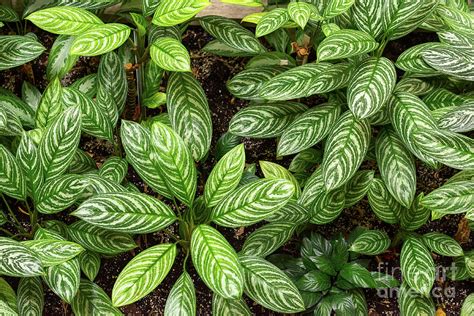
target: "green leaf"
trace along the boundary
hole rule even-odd
[[[78,56],[69,55],[70,48],[75,38],[72,36],[65,35],[61,35],[56,38],[50,51],[48,59],[47,72],[47,76],[48,80],[52,80],[56,77],[61,78],[71,70],[75,64],[78,58]]]
[[[243,27],[233,20],[216,16],[205,16],[200,19],[201,26],[210,34],[225,44],[238,50],[256,55],[266,51],[265,47],[257,40],[251,32]]]
[[[45,302],[43,285],[40,277],[25,277],[20,279],[17,292],[17,303],[19,315],[43,315],[44,304]]]
[[[86,31],[77,36],[71,46],[70,51],[70,55],[91,56],[96,56],[104,54],[113,50],[121,46],[126,41],[130,34],[131,30],[127,25],[116,23],[109,23],[107,24],[100,25]]]
[[[352,18],[355,25],[359,30],[369,34],[374,38],[377,38],[383,31],[383,12],[385,8],[383,0],[371,0],[373,1],[356,0],[351,8]]]
[[[410,208],[403,208],[400,213],[400,224],[405,230],[412,231],[417,229],[424,225],[428,221],[430,213],[429,209],[425,208],[420,202],[423,198],[423,193],[422,193],[416,197],[412,204]]]
[[[284,179],[289,181],[293,183],[295,193],[293,198],[298,199],[301,194],[301,189],[297,179],[296,179],[292,173],[291,173],[285,168],[275,163],[271,162],[264,161],[260,161],[259,163],[265,178],[270,179]]]
[[[84,252],[80,253],[78,257],[80,265],[82,271],[87,277],[90,281],[93,281],[97,275],[99,271],[101,264],[101,260],[100,255],[94,252],[90,251],[82,251]]]
[[[204,46],[201,50],[204,52],[220,56],[229,57],[250,57],[256,55],[253,53],[245,52],[230,46],[224,43],[219,40],[212,40]],[[258,54],[256,57],[259,56]]]
[[[38,147],[40,159],[44,172],[44,176],[46,180],[56,178],[65,172],[69,166],[73,158],[76,149],[79,143],[81,131],[80,129],[81,123],[81,117],[79,107],[75,106],[66,110],[52,122],[42,138]]]
[[[387,250],[390,245],[390,240],[388,236],[385,232],[378,230],[365,230],[353,241],[348,251],[350,251],[366,255],[377,255],[382,253]]]
[[[260,105],[249,106],[239,111],[231,120],[229,124],[229,130],[232,134],[243,137],[266,138],[270,138],[280,136],[300,114],[307,110],[306,105],[294,102],[281,102],[279,103],[275,103]]]
[[[146,17],[150,16],[154,13],[160,2],[160,0],[142,0],[143,12],[143,16]]]
[[[298,290],[289,278],[279,269],[274,265],[267,261],[261,258],[248,256],[241,256],[240,261],[243,268],[243,272],[245,281],[245,293],[253,300],[264,307],[277,312],[286,313],[298,313],[305,309],[303,300]]]
[[[123,180],[127,174],[128,170],[128,163],[123,159],[119,157],[113,156],[105,161],[101,167],[99,171],[99,176],[110,180],[118,184],[122,183]]]
[[[181,1],[165,0],[161,0],[158,5],[154,14],[153,18],[152,23],[161,26],[173,26],[184,22],[190,19],[198,13],[205,8],[211,4],[208,0],[185,0]]]
[[[59,78],[54,78],[48,85],[44,92],[42,96],[36,112],[35,126],[38,128],[46,128],[63,112],[64,108],[62,100],[63,89]]]
[[[401,250],[400,259],[401,270],[404,279],[410,287],[414,289],[418,293],[428,297],[435,280],[435,267],[434,262],[429,251],[423,243],[422,240],[414,237],[408,237],[404,242]]]
[[[327,104],[311,108],[293,121],[283,133],[278,143],[277,150],[277,156],[282,156],[289,155],[300,152],[313,146],[326,137],[330,130],[334,125],[341,111],[339,104]]]
[[[76,89],[83,93],[92,99],[95,95],[96,97],[97,87],[96,88],[97,79],[98,75],[94,73],[89,75],[88,75],[81,78],[72,83],[69,87]],[[105,56],[109,55],[107,54],[100,60],[103,60]],[[100,71],[100,63],[99,65],[99,73]],[[114,79],[117,80],[117,78]]]
[[[183,72],[187,72],[191,70],[191,64],[189,54],[186,48],[177,40],[173,38],[167,37],[163,37],[156,40],[151,46],[150,55],[153,61],[160,67],[166,70],[170,71]]]
[[[293,158],[288,169],[290,171],[294,173],[304,173],[313,168],[314,165],[320,163],[322,160],[322,151],[317,149],[312,148],[308,148],[301,151],[296,155]]]
[[[236,315],[245,316],[249,316],[253,315],[246,303],[244,299],[242,298],[236,300],[230,299],[226,299],[215,293],[214,292],[212,300],[212,315],[219,316]]]
[[[269,216],[264,219],[269,222],[280,223],[284,224],[285,223],[291,223],[294,225],[306,223],[309,219],[309,211],[304,207],[290,200],[286,205],[276,211]]]
[[[450,46],[454,48],[459,48],[457,49],[463,50],[468,49],[466,50],[473,49],[474,47],[474,38],[468,34],[457,31],[448,30],[448,31],[437,32],[440,42],[441,42]]]
[[[180,200],[186,205],[191,206],[193,202],[196,191],[197,181],[197,172],[191,154],[186,145],[179,135],[170,128],[160,122],[155,122],[152,127],[152,134],[151,138],[153,149],[153,153],[156,157],[158,169],[159,168],[169,190]]]
[[[296,286],[300,291],[304,291],[315,292],[325,291],[331,288],[331,279],[330,275],[324,273],[319,270],[313,270],[307,273],[306,273],[300,277],[294,282]]]
[[[361,119],[367,118],[381,110],[389,98],[395,86],[397,76],[395,68],[389,59],[382,57],[380,58],[370,58],[361,63],[357,68],[353,78],[349,84],[347,92],[348,105],[355,117]]]
[[[399,68],[405,71],[413,74],[419,76],[429,76],[438,74],[439,73],[424,61],[422,53],[426,50],[432,49],[443,46],[439,43],[428,42],[417,45],[411,47],[404,51],[397,59],[395,65]]]
[[[54,214],[60,212],[73,205],[89,184],[88,183],[83,176],[77,175],[66,174],[47,181],[39,189],[35,203],[36,208],[40,213],[47,214]]]
[[[302,29],[304,29],[314,11],[317,10],[312,4],[304,2],[290,2],[287,7],[288,13],[291,19],[297,23],[300,27]]]
[[[352,206],[359,202],[366,195],[370,188],[372,181],[374,178],[374,171],[368,170],[362,170],[355,173],[353,177],[347,182],[346,187],[345,198],[345,202],[344,209]]]
[[[377,137],[375,147],[378,167],[382,178],[387,188],[393,197],[401,204],[405,207],[410,207],[414,199],[416,188],[416,169],[414,160],[412,156],[398,136],[393,130],[386,128]]]
[[[398,222],[400,214],[402,211],[402,207],[393,197],[389,192],[385,184],[382,180],[378,178],[374,178],[371,183],[369,189],[367,193],[370,206],[372,210],[376,215],[380,219],[385,222],[390,224],[394,224]]]
[[[196,296],[193,282],[189,274],[185,270],[175,283],[172,288],[166,302],[164,313],[164,315],[168,316],[177,315],[188,316],[192,316],[196,315]]]
[[[258,22],[256,26],[256,37],[260,37],[266,35],[270,33],[281,27],[290,20],[290,16],[287,10],[282,8],[275,8],[263,16]]]
[[[463,80],[474,81],[474,74],[473,76],[474,67],[472,59],[472,51],[465,51],[461,50],[447,46],[448,47],[437,47],[423,50],[421,54],[423,59],[427,64],[440,72]]]
[[[58,7],[49,8],[37,11],[32,13],[25,18],[40,28],[54,34],[80,35],[93,28],[103,25],[103,22],[94,14],[84,9],[73,7],[58,6]]]
[[[326,224],[331,222],[337,218],[341,213],[344,207],[345,203],[345,188],[344,186],[337,189],[331,190],[324,192],[315,198],[314,206],[313,204],[312,208],[312,212],[310,220],[312,223],[319,224]]]
[[[281,52],[276,51],[270,52],[260,54],[252,58],[246,63],[245,68],[247,69],[263,67],[272,66],[296,66],[296,62],[294,58],[288,54]],[[297,3],[296,1],[291,3]]]
[[[457,214],[472,211],[474,203],[474,183],[471,179],[460,180],[447,183],[431,192],[421,200],[421,204],[430,210],[447,214]]]
[[[98,86],[98,90],[106,90],[111,94],[115,103],[119,115],[124,109],[128,93],[128,83],[123,62],[117,54],[113,52],[109,52],[101,57],[97,76]]]
[[[242,144],[237,146],[222,157],[212,170],[209,176],[204,189],[204,198],[208,207],[212,207],[216,205],[228,194],[236,188],[240,181],[245,165],[245,152],[244,145]]]
[[[176,217],[171,209],[164,203],[152,197],[142,193],[126,192],[118,193],[105,193],[93,196],[84,202],[71,214],[91,224],[106,229],[115,231],[135,234],[156,232],[172,224],[176,219]]]
[[[248,226],[258,222],[263,219],[269,216],[285,205],[294,194],[295,190],[294,186],[290,181],[279,179],[261,179],[242,186],[238,188],[226,196],[213,210],[211,220],[220,225],[226,227],[233,227]]]
[[[14,94],[7,90],[2,90],[3,94],[0,94],[0,106],[5,109],[6,107],[10,110],[16,115],[17,115],[22,125],[28,127],[34,127],[34,112],[32,108]]]
[[[474,169],[474,140],[467,136],[448,131],[440,130],[420,130],[413,131],[413,139],[415,144],[425,155],[453,168],[462,170],[467,169]]]
[[[295,223],[274,222],[261,227],[251,233],[245,241],[240,254],[247,256],[265,257],[271,254],[286,243],[293,235],[296,229]]]
[[[23,131],[22,125],[16,113],[15,113],[8,107],[2,106],[0,101],[0,115],[1,119],[0,130],[0,135],[5,136],[14,136],[21,135]]]
[[[474,130],[474,102],[468,102],[464,104],[450,109],[445,113],[438,119],[437,123],[440,128],[448,130],[452,132],[456,132],[460,133],[467,132]]]
[[[371,129],[368,120],[358,120],[349,112],[345,112],[334,125],[328,136],[325,144],[324,157],[321,167],[322,167],[325,186],[327,190],[331,190],[343,186],[355,173],[361,164],[368,150],[371,136]]]
[[[470,312],[471,314],[474,307],[474,293],[471,293],[466,297],[464,301],[461,309],[460,316],[469,316]]]
[[[417,96],[424,95],[432,91],[433,87],[431,84],[420,79],[408,77],[402,79],[396,84],[394,92],[406,92]]]
[[[67,303],[71,303],[73,299],[76,295],[79,289],[80,279],[80,268],[78,258],[73,259],[65,262],[58,265],[52,266],[45,269],[45,274],[43,278],[45,282],[51,290],[63,300],[67,302]]]
[[[198,81],[190,73],[173,73],[170,77],[167,84],[167,97],[166,102],[168,111],[173,129],[179,134],[187,145],[196,161],[203,159],[209,150],[211,144],[212,132],[212,127],[211,114],[205,93]]]
[[[11,286],[9,285],[7,281],[0,277],[0,303],[2,303],[9,307],[8,308],[8,309],[14,311],[16,315],[17,309],[17,298],[15,292]],[[2,313],[2,316],[7,311],[3,309],[3,306],[0,306],[0,310]]]
[[[139,300],[155,289],[164,279],[172,267],[177,253],[177,249],[175,244],[161,244],[149,248],[141,252],[130,261],[120,273],[114,285],[112,292],[112,301],[114,306],[118,307],[130,304]]]
[[[102,290],[99,286],[92,282],[84,279],[80,280],[79,290],[77,294],[74,298],[71,303],[72,310],[75,315],[122,315],[122,312],[117,308],[113,306],[111,301],[107,294]]]
[[[22,170],[21,166],[18,161],[10,152],[7,148],[0,144],[0,194],[3,193],[16,199],[23,200],[26,198],[27,189],[26,184],[25,177]]]
[[[215,229],[207,225],[199,225],[194,230],[191,239],[191,255],[193,263],[199,275],[206,285],[215,293],[227,299],[238,299],[242,296],[244,282],[238,257],[233,248],[223,236]]]
[[[468,31],[470,29],[474,29],[474,19],[470,13],[462,11],[457,8],[452,6],[442,5],[441,4],[437,6],[436,11],[437,14],[449,28],[459,31],[464,32]]]
[[[102,254],[111,256],[134,249],[137,246],[131,236],[127,234],[106,230],[83,221],[78,221],[68,226],[68,233],[71,239],[85,248],[85,249]]]
[[[42,95],[40,91],[33,85],[27,81],[23,81],[22,88],[22,100],[27,104],[28,104],[33,111],[36,112]]]
[[[322,170],[319,166],[311,175],[306,182],[301,196],[298,200],[298,204],[308,208],[314,203],[316,199],[320,194],[325,192],[324,182],[322,174]]]
[[[329,19],[339,15],[345,12],[350,9],[350,7],[354,4],[355,0],[327,0],[325,4],[325,10],[324,8],[323,16],[325,19]]]
[[[135,122],[122,120],[121,133],[122,143],[126,153],[126,158],[141,178],[156,192],[168,198],[172,198],[173,194],[168,187],[164,177],[159,166],[160,162],[154,152],[151,141],[151,132]]]
[[[413,289],[410,286],[408,282],[404,282],[401,286],[399,292],[398,299],[398,303],[401,315],[405,316],[412,315],[418,315],[435,316],[435,306],[431,298],[432,297],[426,297],[419,294]]]
[[[33,38],[26,36],[6,35],[8,36],[2,35],[4,36],[0,36],[0,70],[3,70],[19,66],[31,61],[38,57],[44,52],[46,48]]]
[[[347,29],[343,29],[335,32],[323,40],[318,47],[317,50],[318,62],[322,61],[333,60],[351,57],[374,51],[379,45],[369,34],[360,31]]]
[[[80,245],[73,242],[65,241],[61,240],[47,239],[43,239],[39,240],[31,240],[21,243],[26,246],[35,253],[36,253],[38,258],[41,260],[44,267],[53,266],[63,263],[75,257],[79,254],[84,250]]]
[[[462,248],[456,240],[444,234],[436,232],[431,232],[423,235],[423,241],[428,248],[432,251],[438,254],[443,256],[454,257],[462,256],[464,254]]]
[[[8,6],[4,5],[0,5],[0,21],[7,22],[14,22],[19,21],[19,17],[15,10],[12,8]]]
[[[340,277],[349,282],[359,287],[368,288],[375,288],[376,284],[371,274],[368,270],[358,263],[351,262],[343,265],[343,266],[339,273],[339,277]]]

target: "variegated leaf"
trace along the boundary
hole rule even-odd
[[[340,215],[343,210],[345,203],[345,188],[343,185],[342,187],[328,191],[324,192],[316,197],[314,203],[312,207],[312,211],[310,221],[312,223],[321,225],[329,223],[336,219]]]
[[[21,165],[17,159],[10,152],[5,146],[0,144],[0,194],[4,193],[16,199],[23,200],[26,198],[27,189],[26,182]]]
[[[315,6],[310,3],[302,2],[290,2],[287,7],[288,13],[291,19],[296,22],[301,29],[304,29],[314,11],[318,10]]]
[[[212,207],[216,205],[228,194],[236,188],[240,181],[245,164],[245,152],[243,144],[237,146],[226,154],[220,159],[211,172],[206,183],[204,190],[204,198],[208,207]]]
[[[99,176],[110,180],[118,184],[122,183],[123,180],[127,174],[128,170],[128,165],[127,161],[119,157],[112,156],[105,161],[101,167],[99,171]]]
[[[151,16],[154,13],[160,2],[160,0],[142,0],[143,14],[144,18],[145,17]]]
[[[259,164],[265,178],[270,179],[284,179],[290,181],[294,186],[294,199],[298,199],[301,194],[301,189],[297,179],[296,179],[292,173],[291,173],[285,168],[276,163],[265,161],[260,161]]]
[[[471,55],[469,55],[468,51],[464,52],[464,51],[446,46],[448,47],[437,47],[423,50],[421,54],[423,59],[427,64],[440,72],[463,80],[474,81],[474,60]]]
[[[464,50],[474,49],[474,37],[469,34],[461,32],[449,30],[449,31],[438,32],[437,34],[441,43],[447,44],[452,47],[459,49]]]
[[[231,120],[229,124],[229,130],[232,134],[243,137],[268,138],[280,136],[291,123],[308,108],[302,104],[294,102],[284,102],[250,106],[239,111]]]
[[[403,229],[410,231],[414,231],[422,226],[428,221],[430,213],[429,209],[423,206],[420,202],[423,198],[423,193],[420,193],[415,199],[412,204],[410,208],[403,208],[400,213],[400,223]]]
[[[28,248],[22,244],[9,238],[4,237],[0,237],[0,274],[15,277],[31,277],[43,274],[43,268],[40,259]]]
[[[156,8],[153,18],[152,23],[161,26],[173,26],[184,22],[190,19],[198,13],[205,8],[210,5],[209,0],[184,0],[180,1],[166,0],[161,0]]]
[[[76,295],[79,289],[80,277],[80,268],[78,259],[74,258],[61,264],[49,267],[45,269],[45,274],[43,277],[43,279],[50,289],[63,300],[67,302],[67,303],[71,303],[73,299]]]
[[[193,282],[189,274],[185,270],[175,283],[172,288],[166,302],[164,313],[165,316],[172,316],[176,315],[187,316],[192,316],[196,315],[196,296]]]
[[[215,293],[214,292],[212,300],[212,315],[219,316],[236,315],[245,316],[249,316],[253,315],[246,303],[244,299],[242,298],[236,300],[230,299],[226,299]]]
[[[188,51],[179,41],[173,38],[169,37],[162,37],[153,42],[150,51],[150,55],[152,59],[157,65],[163,69],[170,71],[181,72],[186,72],[190,71],[191,67],[191,63]]]
[[[54,78],[48,85],[44,92],[42,96],[36,112],[35,126],[38,128],[45,128],[49,126],[64,110],[63,102],[62,99],[63,89],[59,78]]]
[[[308,210],[304,207],[297,203],[293,201],[289,201],[287,204],[273,213],[268,217],[265,218],[266,221],[274,223],[291,223],[294,225],[306,223],[309,219],[310,215]]]
[[[0,312],[2,312],[2,315],[18,315],[17,312],[17,299],[15,291],[13,289],[8,282],[4,279],[0,277]]]
[[[152,147],[152,155],[156,156],[157,164],[169,190],[180,200],[186,205],[191,206],[193,202],[196,191],[197,183],[197,174],[195,165],[190,152],[186,145],[179,135],[167,126],[159,122],[155,122],[152,127],[152,133],[151,137]]]
[[[120,273],[114,285],[112,292],[112,301],[114,306],[118,307],[130,304],[142,298],[155,289],[164,279],[172,267],[177,253],[177,249],[175,244],[161,244],[149,248],[141,252],[130,261]]]
[[[198,81],[190,73],[173,73],[170,77],[167,84],[167,97],[166,104],[173,129],[179,134],[187,145],[196,161],[199,161],[205,157],[210,148],[212,135],[212,128],[211,115],[205,93]]]
[[[96,85],[97,81],[97,74],[94,73],[80,78],[72,83],[69,87],[74,88],[78,90],[86,95],[91,98],[92,98],[96,95],[97,89]],[[100,65],[99,63],[99,73],[100,71]]]
[[[402,207],[393,197],[389,192],[384,182],[380,179],[374,178],[371,183],[369,189],[367,193],[370,206],[372,210],[376,215],[380,219],[385,222],[390,224],[394,224],[398,222],[400,215],[402,211]]]
[[[448,131],[456,132],[460,133],[467,132],[474,130],[474,102],[466,102],[465,104],[452,108],[451,108],[438,119],[437,123],[440,128],[450,130]]]
[[[362,31],[369,34],[374,38],[377,38],[383,31],[383,12],[385,8],[385,2],[382,0],[373,0],[369,1],[363,0],[355,0],[351,10],[353,21],[357,28]]]
[[[37,254],[38,257],[42,262],[43,267],[54,266],[65,262],[75,257],[79,254],[84,250],[80,245],[73,242],[51,239],[43,239],[39,240],[31,240],[23,242],[22,244],[29,248],[32,251]]]
[[[86,250],[79,254],[78,258],[82,272],[85,274],[90,281],[93,281],[97,275],[99,271],[101,264],[101,260],[100,255],[94,252]]]
[[[437,14],[449,28],[459,31],[464,32],[468,29],[474,29],[474,19],[470,13],[462,11],[455,7],[447,5],[441,5],[441,4],[437,6],[436,11]]]
[[[398,304],[400,311],[400,316],[407,316],[415,314],[418,315],[435,316],[435,306],[431,297],[426,297],[417,293],[414,289],[411,288],[407,281],[401,285],[398,297]]]
[[[25,277],[20,279],[17,291],[17,304],[19,315],[32,316],[36,316],[43,315],[44,303],[44,291],[42,281],[40,277]]]
[[[404,279],[410,287],[414,289],[418,293],[428,297],[435,280],[435,267],[433,259],[429,251],[420,239],[413,237],[408,237],[404,242],[401,250],[400,259],[401,270]]]
[[[290,20],[290,16],[287,10],[282,8],[275,8],[263,16],[258,22],[256,26],[256,37],[260,37],[271,33],[277,29],[281,27]]]
[[[250,31],[241,26],[236,22],[230,19],[216,16],[207,16],[201,18],[200,21],[201,26],[210,34],[225,44],[238,50],[256,55],[266,51],[265,47],[258,41]]]
[[[106,230],[83,221],[78,221],[68,226],[67,230],[69,235],[72,240],[81,245],[87,250],[111,256],[131,250],[137,246],[131,236],[127,234]]]
[[[279,269],[274,265],[267,261],[261,258],[249,256],[240,256],[240,262],[243,268],[243,272],[245,281],[245,293],[253,300],[264,307],[277,312],[284,313],[298,313],[305,309],[303,300],[298,290],[289,278]]]
[[[309,208],[320,194],[325,192],[325,189],[323,177],[322,168],[318,167],[311,175],[306,182],[301,196],[298,200],[299,204],[307,208]]]
[[[2,35],[0,38],[0,70],[3,70],[11,68],[22,65],[30,61],[35,59],[41,55],[45,49],[38,41],[32,38],[27,36],[7,35]]]
[[[23,131],[22,123],[20,121],[16,113],[14,113],[10,108],[3,106],[0,102],[0,115],[2,123],[0,126],[0,135],[5,136],[14,136],[21,135]]]
[[[105,193],[93,196],[84,202],[71,214],[91,224],[110,230],[134,234],[156,232],[172,224],[176,219],[176,217],[171,209],[164,203],[146,194],[129,192],[123,192],[119,193]]]
[[[274,51],[274,52],[263,53],[259,55],[255,56],[249,60],[245,66],[246,69],[263,67],[272,66],[296,66],[296,62],[293,57],[283,52]],[[295,3],[300,4],[304,2],[292,2],[293,4]]]
[[[23,81],[22,88],[22,100],[35,112],[36,112],[42,96],[41,92],[33,85],[27,81]]]
[[[292,222],[285,223],[283,222],[274,222],[261,227],[254,231],[247,237],[240,253],[241,255],[250,256],[266,257],[271,254],[286,243],[291,238],[295,231],[297,226]]]
[[[261,179],[242,186],[238,188],[224,198],[213,210],[211,220],[222,226],[229,227],[234,227],[247,226],[258,222],[269,216],[277,210],[285,205],[294,194],[295,190],[294,185],[290,182],[286,180],[276,179]]]
[[[92,28],[96,28],[104,23],[94,14],[82,8],[57,6],[59,7],[48,8],[34,12],[25,18],[40,28],[55,34],[76,35],[80,35]]]
[[[217,40],[213,40],[205,45],[201,50],[204,52],[220,56],[229,57],[250,57],[256,55],[253,53],[245,52],[230,46],[216,39]]]
[[[80,280],[79,290],[77,294],[74,298],[71,303],[72,310],[75,315],[103,315],[118,316],[123,315],[121,311],[117,308],[113,306],[111,300],[108,296],[99,286],[92,282],[84,279]]]
[[[123,111],[128,93],[128,84],[125,69],[123,63],[117,54],[113,52],[109,52],[101,57],[97,77],[98,87],[111,93],[116,105],[118,113],[119,115]]]
[[[469,316],[470,312],[471,314],[474,307],[474,293],[471,293],[466,297],[464,301],[461,309],[460,316]]]
[[[355,30],[343,29],[333,33],[321,42],[317,49],[318,62],[339,59],[351,57],[374,51],[379,45],[370,35],[364,32]]]
[[[388,236],[384,231],[376,230],[366,230],[356,237],[356,238],[352,243],[349,249],[349,251],[367,255],[377,255],[382,253],[387,250],[390,245],[390,240]]]
[[[423,235],[423,241],[428,248],[432,251],[438,254],[443,256],[454,257],[458,257],[464,254],[462,248],[456,240],[449,236],[441,233],[435,232],[431,232]]]
[[[27,104],[10,91],[5,89],[4,88],[0,94],[0,108],[7,109],[16,115],[23,126],[28,127],[34,127],[34,117],[35,115],[33,109]]]
[[[442,47],[442,44],[438,43],[427,42],[425,43],[413,46],[403,52],[397,59],[395,65],[399,68],[407,72],[409,72],[414,76],[431,76],[439,74],[436,70],[426,63],[422,55],[424,51],[426,51],[437,48]]]
[[[4,5],[0,5],[0,21],[7,22],[15,22],[19,21],[19,17],[16,11],[12,8],[8,6]]]
[[[352,206],[359,202],[366,195],[370,188],[372,181],[374,178],[374,171],[368,170],[363,170],[355,173],[353,177],[348,181],[346,185],[345,202],[344,209]]]
[[[321,163],[322,159],[322,150],[312,148],[308,148],[301,151],[296,155],[293,158],[288,169],[290,171],[294,173],[305,173],[309,170],[313,168],[315,164]]]
[[[56,38],[50,51],[48,59],[47,72],[47,77],[50,81],[57,77],[60,79],[72,69],[76,62],[79,56],[69,55],[70,48],[75,38],[72,36],[65,35],[61,35]]]
[[[207,225],[199,225],[193,230],[191,241],[191,256],[195,267],[199,275],[207,286],[215,293],[227,299],[239,299],[243,291],[244,281],[238,257],[234,249],[222,235],[215,229]]]
[[[103,88],[102,86],[98,86],[97,93],[95,101],[97,105],[106,115],[111,123],[112,127],[115,127],[119,117],[117,106],[112,92]]]
[[[354,4],[355,0],[326,0],[325,3],[325,8],[323,14],[324,19],[329,19],[339,15],[346,11],[350,9],[350,7]]]
[[[433,211],[440,212],[446,214],[457,214],[467,212],[472,212],[474,209],[474,181],[471,179],[462,179],[460,180],[452,181],[431,192],[421,200],[421,204],[425,207]]]
[[[406,78],[401,79],[396,85],[394,91],[397,92],[406,92],[417,96],[424,95],[429,93],[433,90],[433,86],[429,83],[417,78],[406,77]]]
[[[130,35],[131,29],[126,25],[118,23],[109,23],[107,24],[100,25],[81,33],[76,37],[70,48],[70,54],[84,56],[94,56],[101,55],[114,50],[122,45]]]
[[[347,92],[348,105],[355,117],[361,119],[367,118],[381,110],[389,98],[395,86],[397,76],[395,68],[389,59],[382,57],[380,58],[369,58],[359,65],[348,87]]]
[[[306,96],[310,96],[316,94],[322,94],[326,93],[346,87],[352,78],[356,69],[356,64],[354,63],[340,62],[342,63],[332,64],[331,66],[315,76],[311,81],[309,89],[306,94]]]

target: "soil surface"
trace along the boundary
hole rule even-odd
[[[207,96],[212,114],[213,132],[212,147],[208,159],[198,166],[201,178],[198,186],[201,191],[206,178],[215,162],[214,149],[218,138],[227,131],[229,122],[233,115],[249,103],[235,98],[226,89],[225,83],[244,68],[247,58],[225,58],[204,53],[199,50],[213,38],[198,27],[192,27],[183,35],[183,43],[190,50],[193,73],[201,83]],[[396,226],[383,223],[375,217],[368,204],[366,198],[356,205],[348,209],[334,222],[327,225],[310,225],[303,235],[315,230],[326,237],[339,233],[346,235],[354,228],[360,226],[385,230],[393,238],[397,230]],[[168,235],[159,232],[135,238],[139,247],[132,251],[112,258],[103,258],[99,274],[95,281],[100,286],[110,295],[116,278],[128,261],[141,251],[153,245],[170,241]],[[122,309],[126,315],[162,315],[167,296],[174,282],[182,272],[184,257],[181,251],[176,259],[172,270],[158,288],[141,300]],[[29,65],[0,72],[0,85],[20,95],[22,80],[27,80],[34,84],[42,91],[47,86],[45,75],[47,52]],[[472,290],[473,282],[451,282],[440,277],[438,285],[444,288],[454,288],[456,295],[442,294],[434,303],[448,315],[458,315],[463,300]],[[287,167],[292,157],[282,160],[276,159],[276,139],[264,140],[244,139],[248,163],[264,160],[277,162]],[[417,168],[417,191],[428,193],[443,184],[455,171],[446,167],[434,171],[418,163]],[[396,298],[392,295],[386,298],[380,297],[375,290],[367,290],[366,294],[370,315],[399,315]],[[417,33],[390,43],[385,50],[385,55],[393,60],[407,48],[423,42],[436,40],[436,36],[429,33]],[[189,270],[196,287],[198,315],[210,315],[212,308],[212,294],[200,279],[194,269]],[[99,166],[114,150],[108,143],[84,136],[80,146],[94,158]],[[399,256],[400,247],[396,247],[385,254],[372,259],[371,265],[375,270],[381,264],[382,272],[390,272],[394,268],[394,275],[400,279]],[[443,219],[425,224],[418,232],[438,231],[455,236],[461,216],[448,216]],[[73,71],[62,80],[65,86],[83,76],[97,71],[98,58],[80,58]],[[48,289],[46,295],[45,315],[70,315],[72,309]],[[245,239],[258,225],[241,229],[218,228],[239,252]],[[297,256],[299,251],[299,242],[302,236],[294,236],[279,252],[284,252]],[[152,194],[130,166],[127,179],[138,187],[141,191]],[[55,37],[38,29],[32,30],[46,47],[50,49]],[[247,299],[248,305],[256,315],[279,315],[267,310]],[[60,219],[68,223],[75,221],[63,212],[61,215],[49,216],[43,219]],[[302,101],[310,106],[325,102],[322,98],[315,97]],[[450,259],[434,256],[435,262],[441,266],[450,266]],[[471,236],[463,246],[469,250],[474,244]],[[174,233],[178,234],[177,224],[169,228]],[[374,164],[366,164],[365,168],[374,169]],[[15,287],[17,281],[9,279]],[[186,267],[192,267],[189,261]],[[127,118],[131,114],[127,111]]]

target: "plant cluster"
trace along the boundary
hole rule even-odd
[[[0,277],[0,313],[7,315],[41,315],[44,303],[44,283],[79,315],[121,315],[120,307],[139,301],[160,285],[172,268],[179,253],[184,257],[182,273],[171,289],[164,311],[164,315],[196,315],[196,292],[189,271],[190,264],[213,293],[213,315],[252,315],[243,295],[270,310],[282,313],[312,312],[316,315],[366,315],[367,307],[362,288],[397,287],[398,281],[391,276],[369,270],[367,258],[401,245],[400,261],[403,280],[398,300],[402,315],[434,315],[436,309],[430,294],[436,275],[432,253],[454,258],[453,281],[474,278],[474,251],[465,251],[455,239],[439,232],[416,233],[428,220],[449,220],[449,214],[464,214],[471,226],[474,220],[474,141],[468,134],[474,130],[474,18],[464,0],[375,0],[271,1],[264,11],[244,17],[243,22],[256,24],[255,34],[235,21],[217,15],[195,18],[214,39],[202,51],[222,56],[250,58],[243,69],[226,84],[234,96],[251,102],[231,119],[228,132],[219,139],[214,155],[217,162],[209,175],[200,175],[196,165],[208,160],[212,136],[211,114],[204,90],[192,74],[190,54],[180,40],[190,21],[211,3],[207,0],[79,1],[27,1],[21,18],[11,7],[0,5],[0,25],[16,35],[0,35],[0,71],[32,62],[46,50],[33,33],[25,33],[28,23],[58,36],[49,53],[46,75],[49,83],[43,92],[25,80],[20,97],[5,89],[0,89],[0,193],[4,210],[0,212],[0,275],[20,278],[17,292]],[[375,215],[384,223],[396,225],[398,231],[392,243],[383,231],[356,228],[347,239],[339,235],[328,241],[316,233],[302,240],[301,259],[273,254],[295,235],[314,225],[329,224],[366,196]],[[148,247],[139,253],[119,272],[110,297],[94,282],[103,259],[134,249],[141,236],[160,231],[169,236],[168,242]],[[242,138],[277,138],[277,157],[293,155],[289,168],[265,160],[258,164],[263,177],[257,176],[256,165],[247,165]],[[416,162],[436,169],[444,165],[461,171],[439,188],[428,193],[417,193]],[[395,60],[383,57],[391,42],[418,29],[436,33],[439,40],[410,47]],[[116,151],[97,169],[95,161],[78,146],[83,134],[110,142]],[[65,86],[62,82],[81,56],[101,56],[98,71]],[[248,227],[261,222],[265,223],[249,235],[238,253],[217,228]],[[126,178],[130,164],[155,195],[143,193]],[[235,5],[262,6],[259,0],[221,0]],[[121,2],[119,15],[108,17],[104,9]],[[462,315],[470,315],[474,302],[473,294],[464,303]],[[66,212],[73,220],[67,224],[48,215]],[[148,109],[160,108],[164,113],[154,116],[145,115]],[[203,193],[198,190],[198,176],[206,179]],[[316,95],[325,102],[314,106],[309,98]],[[135,76],[138,86],[130,88],[129,75]],[[129,111],[135,111],[134,120],[126,119]],[[18,217],[20,212],[29,217],[27,222]],[[179,234],[169,227],[177,222]]]

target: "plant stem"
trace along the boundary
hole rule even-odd
[[[12,218],[13,218],[14,222],[13,224],[15,225],[17,229],[24,233],[27,233],[25,229],[21,224],[15,215],[10,206],[6,200],[5,195],[4,197],[3,193],[0,193],[1,196],[3,201],[6,206],[9,213]]]
[[[178,242],[182,241],[181,240],[180,237],[175,234],[168,229],[166,228],[162,230],[164,231],[162,232],[165,232],[168,236],[172,238]]]
[[[0,228],[0,231],[4,232],[6,234],[11,237],[15,235],[6,229],[2,228]]]

